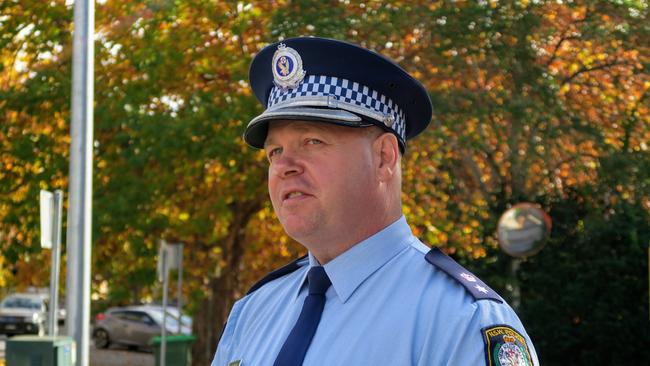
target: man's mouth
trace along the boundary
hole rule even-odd
[[[285,200],[294,198],[299,197],[304,195],[304,193],[302,192],[296,191],[292,191],[286,194],[285,194],[284,198]]]

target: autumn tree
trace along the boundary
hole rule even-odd
[[[7,288],[44,287],[48,286],[49,266],[49,252],[41,250],[38,232],[39,221],[38,198],[40,189],[65,189],[67,182],[67,161],[69,144],[68,121],[70,79],[69,52],[70,35],[67,20],[71,14],[68,8],[60,4],[52,5],[37,1],[16,2],[1,2],[0,7],[0,101],[0,254],[0,284]]]
[[[650,208],[647,176],[629,173],[645,165],[650,135],[648,108],[648,6],[643,1],[477,1],[400,1],[370,2],[297,0],[240,2],[133,0],[98,2],[96,12],[95,117],[93,251],[93,307],[159,300],[160,290],[155,278],[158,239],[185,243],[186,275],[185,296],[195,317],[195,362],[206,365],[213,355],[222,325],[233,302],[262,274],[305,251],[284,235],[266,198],[266,164],[262,154],[245,146],[240,137],[246,123],[263,109],[251,94],[247,79],[248,66],[255,53],[267,44],[288,36],[315,35],[349,40],[392,57],[428,87],[435,108],[431,129],[409,144],[404,160],[404,211],[416,234],[429,244],[439,246],[483,274],[508,296],[503,271],[509,260],[498,251],[494,234],[497,218],[509,205],[521,201],[536,201],[562,221],[556,227],[569,227],[571,214],[561,214],[573,199],[581,199],[574,216],[582,218],[584,207],[599,208],[588,218],[591,225],[616,225],[627,219],[623,213],[608,222],[606,214],[611,205],[632,210],[637,226]],[[10,287],[47,284],[49,255],[38,248],[38,190],[67,189],[72,9],[64,0],[0,2],[0,284]],[[539,289],[545,281],[538,274],[554,264],[553,250],[522,265],[522,280]],[[554,345],[548,329],[537,325],[543,345]],[[604,175],[606,166],[620,168],[620,174]],[[567,236],[585,243],[582,231]],[[599,235],[610,238],[616,234],[604,229]],[[540,351],[554,361],[557,353]],[[523,316],[536,314],[524,307]]]

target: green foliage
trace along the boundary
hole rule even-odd
[[[547,246],[538,254],[523,261],[517,273],[517,280],[521,289],[521,304],[518,312],[534,342],[542,365],[578,365],[648,363],[650,355],[645,346],[650,338],[648,283],[648,261],[650,242],[650,213],[635,197],[648,196],[650,169],[644,169],[650,161],[650,155],[646,153],[615,155],[602,159],[598,184],[583,187],[570,193],[566,198],[553,203],[550,215],[553,219],[553,229]],[[465,262],[507,299],[512,301],[512,278],[509,271],[510,257],[492,250],[489,256],[493,262]],[[633,190],[616,190],[624,184]]]
[[[326,1],[312,0],[299,0],[297,1],[290,1],[285,8],[278,12],[272,17],[270,27],[272,36],[276,39],[279,37],[287,38],[302,35],[307,35],[318,34],[318,36],[342,39],[345,36],[350,25],[353,21],[348,17],[348,13],[345,5],[338,1],[332,0]]]
[[[572,201],[557,205],[553,212],[558,219],[558,227],[553,233],[556,238],[537,256],[529,260],[521,269],[522,303],[520,314],[536,344],[542,363],[550,365],[570,364],[575,365],[646,363],[650,362],[650,354],[646,348],[650,333],[648,325],[648,245],[650,241],[650,217],[645,209],[636,204],[627,202],[608,208],[606,213],[599,212],[597,207],[588,208],[584,219],[576,216],[576,202]],[[615,352],[604,351],[612,348],[615,343]]]

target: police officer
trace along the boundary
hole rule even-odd
[[[392,61],[376,53],[346,42],[319,38],[294,38],[266,47],[253,60],[250,71],[250,83],[255,94],[267,109],[249,123],[243,137],[251,147],[264,149],[268,158],[268,188],[273,207],[286,233],[308,249],[308,255],[267,275],[233,306],[213,361],[212,366],[378,365],[538,365],[535,350],[522,324],[510,306],[483,282],[436,248],[432,249],[414,237],[401,210],[401,156],[405,153],[407,141],[422,132],[430,122],[432,109],[428,94],[422,85]]]

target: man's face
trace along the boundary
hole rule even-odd
[[[268,174],[269,193],[275,211],[287,234],[304,245],[313,244],[318,241],[334,242],[342,240],[356,230],[355,225],[361,225],[372,215],[367,211],[372,210],[372,185],[377,183],[373,160],[372,140],[363,129],[338,126],[326,123],[277,121],[270,124],[265,146],[265,150],[270,163]]]

